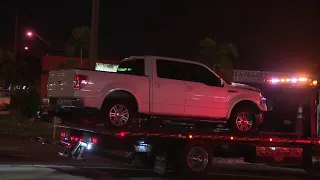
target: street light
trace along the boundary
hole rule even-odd
[[[50,41],[47,41],[43,38],[37,34],[31,31],[27,31],[26,35],[29,37],[32,37],[34,35],[35,36],[45,43],[49,46],[50,46]]]

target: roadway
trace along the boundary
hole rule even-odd
[[[154,173],[149,169],[138,168],[130,164],[127,164],[109,159],[93,157],[86,161],[67,160],[57,155],[58,148],[56,145],[48,144],[41,145],[41,143],[34,141],[20,141],[0,140],[2,143],[0,146],[0,179],[17,180],[22,180],[31,179],[36,180],[41,179],[54,180],[58,179],[81,180],[98,179],[96,180],[109,179],[128,179],[132,180],[141,179],[145,180],[150,179],[186,179],[185,177],[179,178],[174,172],[168,172],[164,175],[159,175]],[[271,179],[278,180],[298,180],[317,179],[308,176],[304,171],[297,169],[292,169],[272,167],[260,165],[244,164],[246,165],[215,165],[207,178],[214,179],[221,179],[230,180],[234,179],[241,180],[251,180],[255,179],[260,180],[267,180]],[[188,179],[199,179],[199,177],[193,178],[189,177]]]

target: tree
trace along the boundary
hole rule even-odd
[[[196,59],[197,61],[206,65],[214,70],[220,69],[225,75],[227,79],[226,80],[230,81],[232,77],[233,64],[238,57],[239,55],[237,49],[235,45],[231,43],[226,43],[219,45],[217,45],[216,41],[213,40],[209,38],[206,38],[200,41],[200,52]]]
[[[4,53],[2,50],[2,57],[0,57],[1,60],[0,65],[0,73],[4,80],[6,81],[7,85],[10,84],[23,84],[28,82],[30,74],[28,71],[28,66],[27,62],[23,59],[14,59],[14,56],[12,52]]]
[[[90,28],[86,26],[82,26],[84,27],[77,27],[73,29],[72,33],[72,37],[66,43],[66,52],[68,56],[74,56],[79,53],[77,53],[77,49],[81,48],[87,51],[89,50],[90,40]]]

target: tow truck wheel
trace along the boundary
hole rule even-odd
[[[182,157],[180,163],[176,165],[178,166],[176,168],[180,174],[181,173],[191,175],[206,175],[212,166],[213,154],[211,148],[205,143],[200,143],[202,142],[198,143],[193,143],[185,147],[185,150]]]
[[[104,106],[103,107],[102,112],[105,118],[104,117],[106,126],[122,127],[129,126],[132,122],[133,113],[133,109],[129,102],[127,102],[120,100],[115,100],[107,102],[106,102]]]
[[[238,133],[248,133],[254,131],[256,128],[255,116],[255,112],[251,109],[247,107],[240,107],[236,109],[235,110],[231,115],[230,122],[229,122],[231,127],[233,130],[234,131]]]

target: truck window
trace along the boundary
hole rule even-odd
[[[198,82],[203,83],[210,86],[219,86],[221,85],[221,81],[220,78],[213,73],[208,69],[202,66],[196,64],[192,64],[192,72],[190,74],[191,78],[190,80],[194,82]]]
[[[160,78],[170,79],[179,80],[187,80],[188,78],[189,73],[188,72],[188,67],[186,63],[176,61],[166,60],[160,60],[160,59],[156,61],[157,71],[157,76]]]
[[[121,62],[117,69],[117,73],[133,75],[141,76],[145,76],[145,66],[144,59],[131,59],[133,60],[129,60]]]

